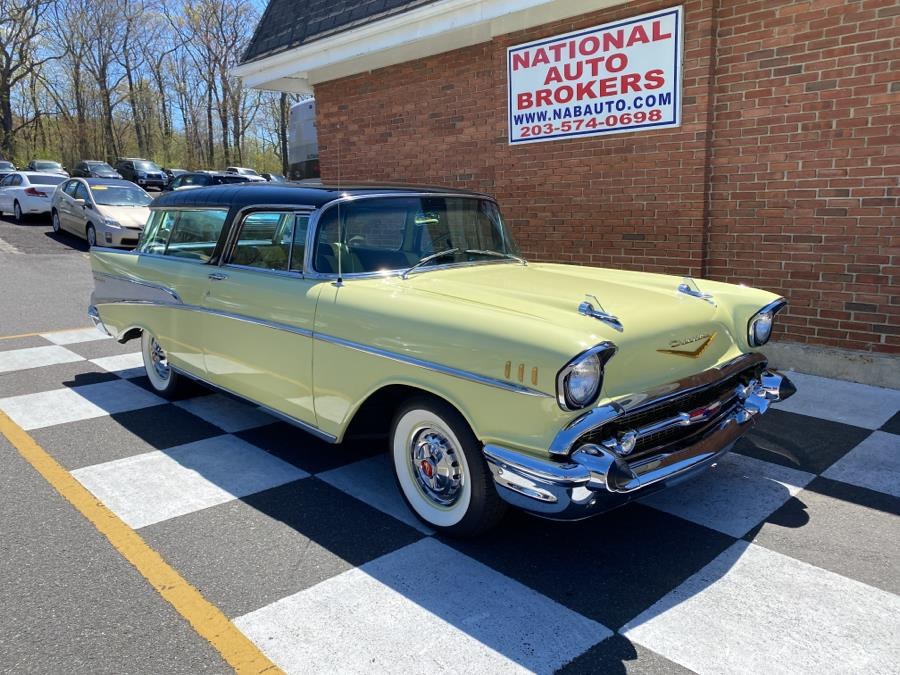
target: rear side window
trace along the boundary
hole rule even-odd
[[[144,232],[138,250],[143,253],[149,253],[187,259],[206,263],[212,256],[227,218],[227,210],[199,210],[157,211],[153,213]]]
[[[308,214],[295,214],[291,212],[256,212],[246,216],[242,224],[240,234],[228,263],[232,264],[268,270],[283,271],[302,271],[308,218]]]

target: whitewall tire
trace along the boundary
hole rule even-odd
[[[409,400],[397,413],[391,428],[390,443],[391,458],[396,480],[404,500],[417,517],[435,530],[458,536],[474,536],[494,526],[505,512],[505,504],[498,495],[477,439],[460,413],[441,399],[424,396]]]
[[[152,334],[144,330],[141,337],[142,356],[147,377],[155,393],[167,398],[175,398],[182,387],[182,378],[170,366],[165,352]]]

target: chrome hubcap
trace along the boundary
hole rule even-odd
[[[441,507],[451,507],[459,498],[464,480],[463,466],[459,460],[458,452],[449,439],[442,433],[434,428],[427,427],[414,430],[410,440],[410,468],[420,492],[430,501]]]
[[[170,374],[170,370],[165,353],[154,337],[150,337],[150,356],[153,368],[157,376],[163,380],[167,380]]]

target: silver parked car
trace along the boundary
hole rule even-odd
[[[129,181],[112,179],[73,178],[60,185],[53,194],[51,208],[51,217],[54,233],[66,230],[86,239],[89,245],[130,248],[136,246],[142,230],[150,214],[149,205],[153,200],[144,190]]]

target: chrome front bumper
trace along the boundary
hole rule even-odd
[[[495,445],[485,445],[484,454],[501,497],[515,506],[545,517],[564,520],[576,520],[600,513],[697,475],[711,466],[734,445],[736,441],[754,425],[758,416],[766,412],[770,403],[783,400],[794,393],[795,387],[785,376],[766,370],[759,378],[738,389],[736,402],[719,411],[717,417],[697,436],[691,437],[687,443],[664,448],[662,452],[630,462],[610,445],[586,443],[572,450],[571,445],[592,428],[584,419],[593,420],[595,428],[613,419],[616,414],[601,410],[578,420],[560,433],[557,444],[569,444],[570,453],[564,458],[545,460]],[[684,419],[683,414],[663,422],[673,425]]]

